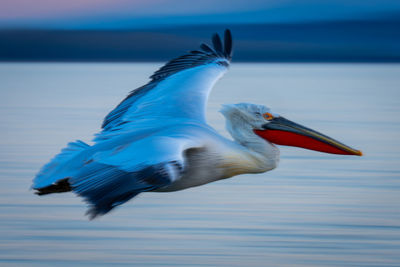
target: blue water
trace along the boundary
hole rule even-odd
[[[10,64],[2,63],[0,70],[0,266],[354,266],[400,266],[400,65],[356,64],[233,64],[231,70],[216,86],[210,98],[208,113],[209,122],[225,136],[223,116],[217,113],[222,103],[250,102],[267,105],[276,113],[333,137],[364,152],[365,157],[351,157],[325,154],[294,148],[281,147],[281,163],[277,169],[264,174],[239,176],[200,187],[172,193],[145,193],[98,220],[90,221],[84,216],[86,204],[72,194],[62,194],[38,197],[29,190],[31,180],[42,165],[68,142],[77,139],[90,142],[93,133],[98,131],[103,117],[131,90],[143,84],[159,64]]]

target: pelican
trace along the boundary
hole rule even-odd
[[[361,151],[354,149],[318,132],[291,121],[261,105],[245,103],[223,105],[221,111],[226,120],[226,128],[234,140],[223,137],[207,124],[205,114],[207,99],[212,88],[228,69],[232,56],[232,39],[230,31],[226,29],[223,42],[217,33],[212,36],[212,46],[202,43],[199,50],[191,51],[184,55],[170,61],[154,73],[147,84],[133,91],[115,108],[104,118],[101,131],[95,136],[93,146],[80,141],[72,142],[40,170],[34,179],[32,187],[38,195],[71,191],[84,198],[89,205],[88,215],[91,219],[105,214],[143,192],[172,192],[202,185],[244,173],[262,173],[276,168],[279,161],[279,150],[276,145],[294,146],[329,153],[362,156]]]

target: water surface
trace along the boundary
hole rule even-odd
[[[218,112],[222,103],[250,102],[266,105],[285,117],[331,136],[364,152],[364,157],[337,156],[294,148],[281,148],[281,162],[277,169],[264,174],[239,176],[200,187],[172,193],[149,193],[143,194],[98,220],[90,221],[84,216],[86,204],[72,194],[63,194],[39,197],[30,192],[31,180],[40,167],[70,141],[77,139],[90,142],[93,133],[98,132],[103,117],[131,90],[147,82],[147,78],[160,64],[2,64],[0,70],[0,266],[296,266],[400,266],[400,90],[400,65],[324,64],[233,64],[231,71],[214,87],[208,107],[209,123],[226,136],[223,117]]]

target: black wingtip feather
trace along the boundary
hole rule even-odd
[[[222,43],[221,39],[217,33],[215,33],[212,38],[212,42],[213,42],[214,49],[219,55],[223,55],[222,44]]]
[[[207,45],[208,44],[202,43],[200,46],[201,49],[207,53],[210,53],[215,54],[214,50]]]
[[[232,57],[232,35],[230,30],[228,29],[225,30],[224,41],[224,54],[227,58],[231,59]]]
[[[59,180],[57,183],[49,185],[49,186],[41,188],[34,188],[35,192],[35,194],[40,195],[38,196],[45,195],[55,193],[59,193],[68,192],[72,190],[71,186],[69,182],[68,178],[64,178],[66,179]]]

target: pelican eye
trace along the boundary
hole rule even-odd
[[[271,113],[267,112],[263,114],[263,117],[267,120],[272,120],[274,117]]]

